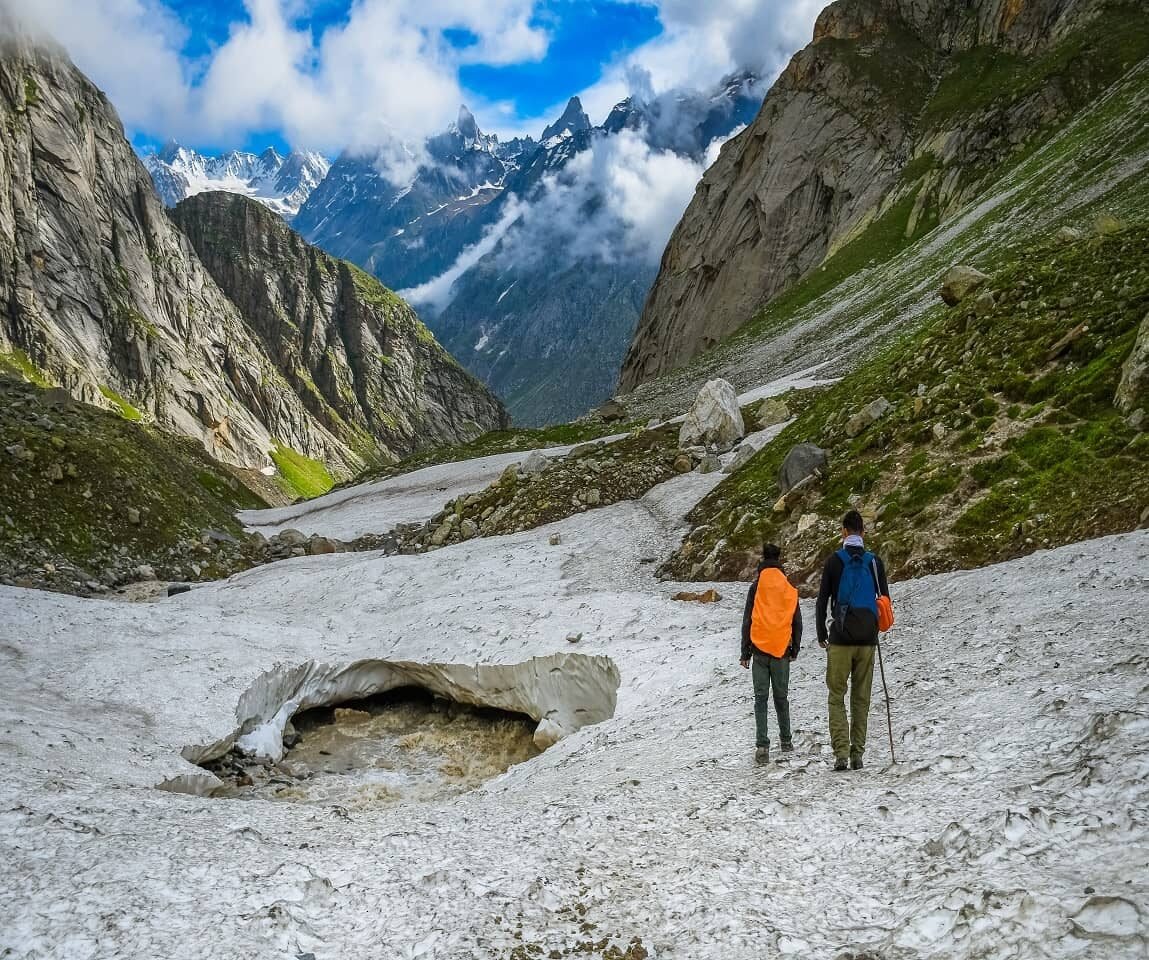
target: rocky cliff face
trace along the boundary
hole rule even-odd
[[[60,384],[76,396],[198,439],[215,458],[247,468],[269,465],[268,452],[279,443],[344,473],[361,464],[372,439],[398,452],[420,443],[451,442],[503,421],[499,406],[484,389],[458,375],[440,351],[437,362],[395,394],[402,406],[386,411],[399,425],[373,435],[366,416],[339,423],[301,382],[289,350],[269,351],[264,318],[246,318],[205,269],[192,246],[167,215],[144,168],[125,139],[114,109],[60,50],[27,40],[12,23],[0,23],[0,119],[5,133],[0,146],[0,351],[42,379]],[[410,322],[389,327],[393,342],[378,349],[383,356],[405,351],[430,363],[433,346],[397,341],[422,335]],[[316,318],[316,336],[300,331],[299,355],[310,357],[327,327]],[[270,287],[278,286],[277,271],[299,265],[270,260],[261,265]],[[454,385],[468,393],[458,408],[445,403],[442,391]],[[246,240],[217,235],[219,244],[243,247]],[[428,379],[437,386],[432,398],[423,393]],[[376,395],[360,384],[362,403]],[[364,350],[375,351],[376,345],[365,338]]]
[[[754,124],[724,148],[704,177],[668,245],[621,373],[623,391],[680,365],[740,327],[762,306],[811,271],[905,195],[899,187],[908,172],[914,174],[923,210],[927,202],[943,218],[968,199],[971,180],[983,174],[1026,137],[1064,114],[1071,95],[1057,84],[1031,84],[1040,57],[1108,5],[1097,0],[839,0],[821,13],[811,45],[796,55],[768,95]],[[992,91],[998,81],[1015,89]]]
[[[172,212],[172,218],[189,239],[214,280],[239,309],[262,348],[315,419],[348,446],[369,453],[380,443],[394,453],[408,453],[428,438],[456,443],[506,423],[500,404],[442,348],[405,302],[355,266],[335,259],[303,241],[279,217],[252,199],[232,193],[212,192],[185,199]]]

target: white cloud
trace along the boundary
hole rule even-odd
[[[0,4],[31,26],[58,39],[84,71],[109,95],[130,128],[183,139],[222,142],[244,139],[251,130],[280,129],[294,145],[333,152],[348,146],[368,146],[398,138],[417,143],[443,126],[465,98],[458,81],[458,67],[467,62],[502,64],[538,59],[546,53],[548,36],[531,22],[535,0],[355,0],[345,21],[329,27],[316,39],[296,0],[245,0],[246,18],[233,23],[228,37],[199,64],[185,63],[179,54],[186,36],[170,12],[157,0],[0,0]],[[476,42],[459,51],[444,40],[444,29],[469,30]]]
[[[449,302],[453,285],[468,270],[493,251],[524,210],[517,198],[511,197],[498,221],[486,228],[480,240],[463,249],[450,268],[438,276],[418,286],[399,291],[399,295],[416,306],[429,306],[438,311]]]
[[[521,118],[507,102],[486,102],[459,86],[459,68],[466,63],[506,64],[539,59],[547,54],[548,34],[533,20],[541,0],[354,0],[345,19],[313,37],[303,0],[245,0],[246,16],[233,24],[229,36],[197,64],[180,57],[187,31],[160,0],[0,0],[0,4],[61,41],[79,65],[112,99],[129,129],[192,141],[235,142],[257,129],[280,129],[295,145],[330,152],[399,140],[414,143],[441,129],[464,100],[474,105],[481,124],[503,136],[538,132],[562,110],[567,94],[539,117]],[[654,96],[677,87],[707,88],[738,67],[752,67],[773,75],[792,52],[807,41],[822,0],[632,0],[657,8],[664,32],[605,68],[602,79],[580,94],[592,122],[601,122],[614,104],[634,91]],[[444,41],[444,29],[469,31],[475,42],[458,50]]]

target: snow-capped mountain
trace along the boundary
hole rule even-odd
[[[412,180],[392,182],[387,152],[341,155],[292,224],[303,236],[337,256],[350,259],[409,297],[456,357],[500,394],[517,420],[528,424],[577,416],[610,395],[657,263],[616,242],[629,223],[616,215],[620,182],[607,183],[619,164],[653,162],[636,173],[658,179],[669,166],[676,175],[693,168],[699,177],[710,150],[754,118],[764,93],[758,78],[745,72],[728,78],[711,91],[677,91],[646,99],[632,97],[615,106],[603,124],[595,127],[576,96],[536,140],[528,136],[504,143],[481,130],[465,106],[454,123],[424,144],[426,159]],[[585,235],[599,229],[595,244],[587,244]]]
[[[234,150],[215,156],[208,156],[170,140],[161,151],[145,155],[143,159],[159,195],[166,205],[172,206],[189,196],[208,191],[219,190],[247,195],[263,203],[289,221],[330,170],[330,162],[319,153],[292,150],[285,158],[271,146],[259,154]]]
[[[448,268],[468,245],[477,241],[490,221],[490,203],[501,196],[509,177],[536,153],[538,146],[530,137],[501,143],[496,135],[484,133],[466,106],[461,107],[456,121],[424,144],[425,161],[411,180],[399,183],[388,177],[388,152],[345,152],[334,162],[328,175],[303,206],[293,225],[298,232],[333,255],[352,260],[377,276],[390,276],[395,288],[420,285]]]

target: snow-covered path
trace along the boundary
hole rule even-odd
[[[160,957],[473,958],[542,956],[609,939],[623,948],[637,937],[650,957],[1144,957],[1149,940],[1149,731],[1146,610],[1149,534],[1141,532],[1052,551],[998,567],[897,585],[898,623],[885,648],[900,764],[888,768],[885,717],[875,698],[866,771],[835,775],[828,769],[822,653],[809,642],[795,665],[792,692],[797,751],[790,766],[754,767],[749,677],[736,664],[742,587],[718,584],[726,599],[714,606],[675,603],[643,559],[661,556],[681,533],[676,518],[718,478],[688,475],[663,484],[642,500],[577,515],[556,525],[563,544],[549,547],[550,528],[466,543],[421,556],[333,555],[283,561],[154,605],[126,605],[0,588],[0,855],[6,865],[0,955],[18,957]],[[581,730],[487,786],[455,800],[389,809],[215,800],[157,791],[154,784],[193,769],[178,752],[231,733],[240,696],[270,665],[377,658],[497,664],[568,650],[569,632],[583,633],[578,652],[612,657],[623,676],[615,718]]]
[[[352,540],[363,535],[384,533],[401,523],[425,521],[446,503],[462,494],[478,491],[493,482],[509,465],[524,461],[531,451],[522,451],[436,465],[380,481],[344,488],[314,499],[278,508],[242,511],[237,515],[244,525],[269,537],[288,528],[343,540]],[[541,449],[549,457],[565,457],[577,444]],[[605,444],[621,439],[624,435],[613,435],[601,439]]]

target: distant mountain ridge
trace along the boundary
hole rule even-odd
[[[285,158],[271,146],[258,154],[234,150],[211,156],[170,141],[159,152],[143,154],[142,159],[151,176],[161,200],[170,207],[191,196],[204,192],[219,190],[251,196],[288,220],[293,218],[311,193],[323,180],[332,164],[320,153],[292,150]]]
[[[634,96],[616,105],[602,125],[593,126],[578,97],[571,97],[560,116],[536,140],[528,136],[505,142],[480,130],[472,114],[463,106],[456,122],[424,145],[429,159],[407,183],[388,179],[386,152],[344,153],[304,204],[292,225],[305,237],[334,255],[352,260],[387,284],[413,297],[430,326],[464,364],[503,397],[515,419],[526,424],[562,420],[578,416],[610,395],[647,289],[655,274],[655,265],[627,250],[622,256],[598,257],[573,249],[564,239],[579,223],[545,225],[525,264],[509,244],[531,211],[563,177],[573,177],[571,161],[623,134],[637,138],[646,148],[703,163],[712,146],[754,119],[761,102],[761,80],[745,71],[727,78],[712,91],[677,91],[644,100]],[[590,184],[584,202],[566,218],[578,221],[600,216],[605,197]]]

